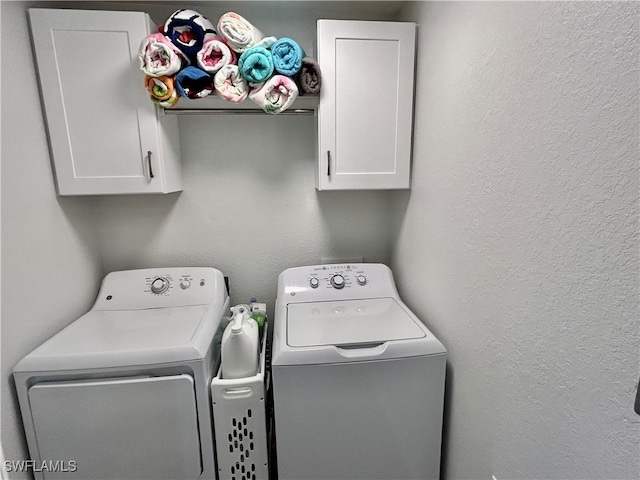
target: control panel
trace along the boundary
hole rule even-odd
[[[365,286],[367,283],[367,278],[364,271],[357,271],[358,267],[354,265],[352,271],[352,266],[349,265],[337,272],[330,269],[326,270],[320,268],[310,273],[309,282],[309,286],[314,289],[319,288],[322,286],[329,287],[340,290],[348,286],[354,285]]]
[[[186,290],[190,288],[194,282],[193,274],[187,273],[181,273],[177,272],[177,278],[175,273],[168,273],[155,276],[146,277],[146,281],[149,288],[149,292],[155,295],[167,295],[171,293],[170,291],[177,287],[181,290]],[[204,279],[200,282],[204,285]]]
[[[104,279],[94,308],[106,310],[168,307],[208,304],[223,301],[228,297],[226,283],[222,274],[219,270],[207,267],[172,267],[161,269],[145,269],[114,272],[107,275]]]
[[[319,301],[358,298],[370,298],[378,296],[385,296],[392,297],[397,294],[391,271],[386,265],[380,264],[334,264],[292,268],[284,271],[280,276],[279,281],[278,294],[287,297],[287,302]]]

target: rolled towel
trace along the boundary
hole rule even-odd
[[[180,49],[187,56],[194,61],[197,54],[202,48],[204,43],[207,39],[216,37],[215,27],[208,19],[196,11],[188,9],[179,9],[170,16],[165,23],[164,28],[164,33],[176,47]]]
[[[238,62],[238,66],[241,74],[249,83],[260,83],[265,81],[272,76],[274,69],[273,58],[271,52],[267,49],[261,46],[257,46],[249,49],[242,53]]]
[[[139,47],[138,54],[140,68],[145,74],[153,77],[157,77],[176,74],[182,68],[183,64],[187,65],[189,61],[187,57],[161,33],[155,33],[144,37]]]
[[[272,45],[271,50],[275,70],[280,74],[292,77],[301,70],[302,58],[306,56],[301,47],[294,40],[284,37],[278,40]]]
[[[146,89],[152,97],[160,101],[169,100],[175,91],[174,84],[174,78],[169,76],[153,77],[147,75],[144,80]]]
[[[211,74],[214,74],[226,65],[237,64],[237,57],[235,52],[231,50],[225,42],[217,38],[213,38],[205,41],[202,49],[196,55],[198,66],[205,71]]]
[[[320,93],[321,83],[321,75],[320,68],[316,60],[310,57],[304,57],[302,60],[302,65],[300,71],[295,77],[296,83],[298,84],[301,95],[308,94],[316,95]]]
[[[152,102],[153,102],[165,108],[171,108],[175,106],[178,102],[180,97],[177,91],[174,89],[171,95],[168,99],[162,101],[152,96],[151,97]]]
[[[289,77],[282,75],[275,75],[249,93],[249,98],[267,113],[272,114],[278,114],[290,107],[298,95],[298,89],[294,81]]]
[[[218,35],[226,41],[230,48],[239,53],[241,53],[252,47],[264,37],[264,34],[243,17],[235,12],[229,12],[222,15],[219,20],[217,26]]]
[[[213,91],[213,78],[206,72],[193,66],[188,66],[179,72],[175,78],[175,87],[180,95],[180,96],[194,99],[206,97]]]
[[[255,46],[259,46],[263,47],[267,49],[271,49],[272,45],[277,41],[277,38],[273,36],[268,36],[270,37],[265,37],[254,45],[255,48]]]
[[[241,77],[238,65],[226,65],[219,70],[215,75],[214,80],[214,87],[219,96],[232,103],[239,103],[243,101],[247,98],[249,91],[249,86],[245,78]]]

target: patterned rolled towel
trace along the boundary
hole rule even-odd
[[[217,38],[213,38],[205,41],[202,49],[196,54],[198,66],[205,71],[213,75],[223,67],[227,65],[237,64],[237,57],[235,52],[231,50],[225,42]]]
[[[271,50],[275,70],[280,74],[292,77],[300,70],[302,63],[302,58],[306,56],[301,47],[294,40],[284,37],[278,40],[272,45]]]
[[[213,78],[206,72],[198,68],[192,66],[188,66],[179,72],[175,78],[175,87],[180,96],[194,99],[206,97],[213,91]]]
[[[161,33],[155,33],[144,37],[139,47],[138,54],[140,69],[147,75],[157,77],[176,74],[184,65],[189,63],[188,58]]]
[[[246,80],[241,75],[237,65],[226,65],[217,72],[214,77],[214,87],[219,96],[232,103],[239,103],[243,101],[247,98],[249,91],[249,86]]]
[[[169,76],[153,77],[146,75],[144,81],[145,87],[151,96],[159,101],[169,100],[175,91],[174,86],[174,78]]]
[[[272,114],[278,114],[290,107],[298,95],[298,89],[294,81],[289,77],[282,75],[275,75],[249,93],[249,98],[267,113]]]
[[[257,44],[264,37],[263,33],[254,26],[243,17],[235,12],[229,12],[222,15],[219,20],[217,26],[218,35],[225,40],[232,50],[241,53]]]
[[[260,83],[266,81],[273,74],[274,70],[273,58],[271,52],[267,49],[261,46],[257,46],[245,51],[239,58],[238,65],[240,72],[245,79],[251,83]]]
[[[321,83],[321,75],[320,68],[316,60],[310,57],[304,57],[302,60],[302,65],[300,71],[295,77],[296,82],[299,87],[301,95],[308,94],[316,95],[320,93]]]
[[[194,61],[197,54],[202,48],[204,43],[207,39],[216,37],[216,32],[212,23],[205,17],[196,11],[188,9],[179,9],[171,15],[165,23],[164,28],[164,33],[176,47],[180,49],[184,54]]]
[[[171,108],[175,106],[178,102],[180,97],[177,91],[174,89],[171,96],[167,99],[162,101],[152,96],[151,98],[152,102],[157,104],[165,108]]]

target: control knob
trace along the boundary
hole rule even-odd
[[[367,278],[363,275],[358,275],[356,278],[356,280],[358,284],[363,286],[366,285],[367,281]]]
[[[315,289],[316,287],[317,289],[319,285],[319,281],[318,278],[314,277],[312,277],[309,281],[311,287]]]
[[[333,276],[332,275],[330,282],[333,287],[337,289],[342,289],[345,285],[345,280],[343,276],[344,275],[337,274]]]
[[[158,277],[153,280],[153,281],[151,285],[151,289],[152,293],[156,294],[160,294],[165,292],[169,287],[169,283],[167,279],[163,277]]]

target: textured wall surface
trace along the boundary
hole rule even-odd
[[[398,211],[407,210],[398,221],[399,236],[393,250],[392,263],[402,296],[424,319],[449,349],[445,478],[638,478],[640,474],[640,418],[631,411],[639,375],[638,144],[639,79],[638,4],[594,2],[486,3],[425,3],[416,3],[402,13],[405,19],[420,22],[419,34],[413,190],[396,196]]]
[[[14,2],[1,2],[2,66],[2,128],[1,132],[2,148],[2,239],[1,379],[2,441],[5,458],[15,460],[27,458],[13,381],[10,374],[15,364],[26,354],[87,310],[93,301],[103,274],[95,217],[95,203],[89,198],[56,198],[45,129],[40,105],[35,68],[30,51],[30,42],[24,5]]]

